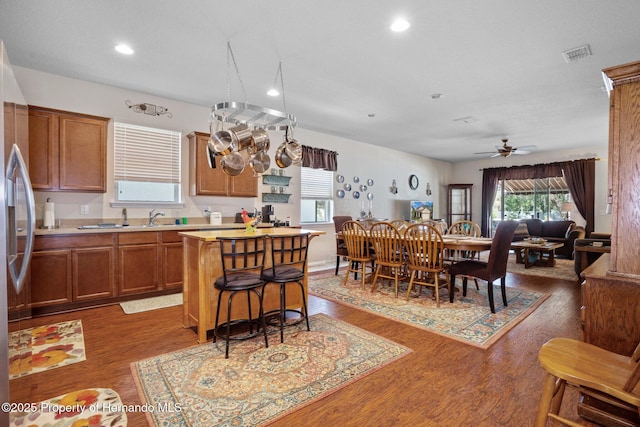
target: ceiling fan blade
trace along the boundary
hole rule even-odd
[[[491,156],[489,157],[492,158],[497,157],[502,155],[501,153],[497,153]]]
[[[512,152],[512,154],[523,155],[529,154],[532,152],[530,151],[524,151],[519,149],[517,150],[514,149]]]
[[[492,154],[497,152],[493,151],[488,151],[486,152],[477,152],[472,154]]]
[[[520,151],[531,151],[537,149],[537,146],[535,145],[526,145],[528,146],[517,147],[517,150]],[[514,149],[515,151],[515,148]]]

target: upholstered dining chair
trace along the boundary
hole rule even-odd
[[[346,246],[343,239],[338,237],[338,234],[341,230],[344,223],[352,220],[352,216],[333,216],[333,219],[336,236],[336,262],[335,275],[338,275],[340,265],[340,261],[342,257],[346,257],[348,255],[347,251]]]
[[[367,231],[364,226],[357,221],[346,221],[342,227],[341,234],[347,248],[348,255],[347,256],[349,262],[343,285],[345,287],[350,273],[360,271],[362,275],[361,280],[363,290],[365,288],[366,269],[369,264],[372,271],[374,267],[375,256],[372,252],[370,243]]]
[[[372,281],[371,293],[377,288],[378,278],[394,280],[395,290],[395,296],[398,297],[399,282],[400,276],[403,272],[404,262],[404,254],[402,237],[398,230],[391,223],[385,222],[377,222],[369,229],[369,235],[370,241],[375,251],[375,269]]]
[[[309,233],[291,236],[270,236],[271,246],[271,266],[264,268],[261,276],[265,283],[262,289],[263,296],[267,285],[274,284],[279,285],[280,291],[280,305],[278,309],[263,314],[270,324],[279,327],[280,331],[281,342],[284,342],[284,327],[291,326],[306,320],[307,330],[310,330],[306,298],[303,281],[306,274]],[[303,304],[302,310],[287,308],[286,292],[288,283],[297,284],[301,293]],[[287,319],[287,312],[299,317],[292,321]],[[278,315],[275,323],[270,320],[274,315]]]
[[[421,288],[425,286],[433,288],[433,292],[436,300],[437,307],[439,307],[439,289],[448,286],[448,281],[440,276],[445,270],[444,259],[444,244],[442,236],[435,226],[428,224],[413,224],[407,228],[404,239],[408,260],[408,267],[410,274],[410,279],[406,299],[409,300],[413,288],[417,285]]]
[[[635,389],[640,379],[640,343],[630,357],[614,353],[582,341],[566,338],[552,338],[541,347],[538,356],[539,363],[547,373],[542,396],[538,409],[536,426],[541,427],[546,426],[549,418],[566,425],[577,426],[578,424],[559,415],[566,385],[577,389],[583,394],[626,410],[640,413],[640,393]]]
[[[495,308],[493,294],[493,282],[497,279],[501,279],[501,290],[504,307],[507,307],[506,288],[506,274],[508,257],[511,243],[515,230],[518,225],[518,221],[501,221],[498,226],[492,241],[488,260],[487,262],[476,260],[466,260],[454,263],[448,267],[450,286],[450,302],[453,302],[455,289],[455,279],[457,275],[463,276],[463,295],[466,296],[467,288],[467,278],[471,277],[487,281],[488,283],[488,296],[491,312],[495,314]]]
[[[265,347],[268,347],[268,341],[263,306],[263,294],[261,290],[265,282],[261,276],[263,270],[265,254],[265,236],[228,238],[218,237],[223,274],[215,280],[214,287],[219,291],[215,322],[213,341],[215,343],[217,338],[225,338],[225,358],[229,357],[229,346],[230,340],[244,340],[257,336],[261,326],[264,335]],[[239,292],[245,293],[247,300],[247,319],[232,319],[231,315],[234,296]],[[222,295],[228,293],[226,320],[221,324],[219,324]],[[257,319],[252,318],[251,293],[256,294],[259,304],[259,313]],[[248,326],[248,333],[231,334],[231,327],[240,324]]]

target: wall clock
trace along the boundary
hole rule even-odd
[[[419,180],[417,176],[415,174],[411,174],[409,178],[409,183],[410,189],[415,190],[417,189],[419,184]]]

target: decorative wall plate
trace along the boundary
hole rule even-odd
[[[355,176],[354,175],[353,182],[355,183],[359,183],[360,179],[359,181],[359,177]]]
[[[360,187],[360,191],[365,192],[366,192],[368,187],[366,186],[368,185],[361,184]]]
[[[367,195],[367,199],[369,200],[373,200],[374,196],[373,193],[368,193]]]
[[[369,186],[373,186],[374,184],[374,183],[373,179],[369,178],[367,181],[367,183]]]
[[[409,183],[410,189],[415,190],[417,189],[419,184],[419,180],[417,176],[415,174],[411,174],[409,178]]]
[[[345,191],[341,189],[337,191],[337,194],[338,198],[344,198],[345,194]]]
[[[351,191],[351,184],[347,184],[349,183],[345,184],[344,185],[344,190],[347,191]]]
[[[353,194],[353,198],[355,199],[359,199],[360,195],[361,194],[357,191],[354,191]]]
[[[344,176],[342,175],[337,175],[336,177],[336,181],[339,183],[343,183],[344,181]]]

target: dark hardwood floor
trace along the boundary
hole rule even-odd
[[[323,312],[411,348],[411,354],[340,390],[279,420],[276,426],[462,426],[533,426],[545,374],[537,362],[537,352],[544,341],[557,336],[579,338],[580,285],[576,282],[508,274],[507,285],[553,294],[539,308],[487,350],[481,349],[319,298],[310,296],[310,313]],[[118,305],[114,305],[22,321],[21,327],[37,326],[66,320],[81,319],[84,327],[87,361],[17,379],[11,381],[11,400],[15,402],[36,402],[84,387],[107,387],[117,391],[126,405],[141,403],[130,370],[132,362],[197,344],[194,331],[182,328],[182,307],[174,307],[126,316]],[[577,393],[567,390],[564,411],[577,420],[575,413]],[[128,413],[130,427],[148,425],[143,413]]]

